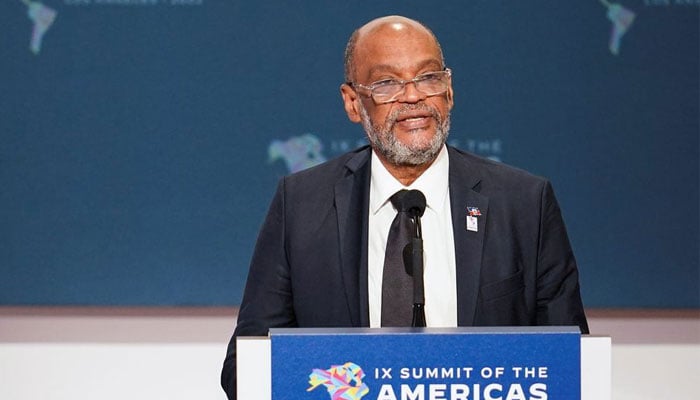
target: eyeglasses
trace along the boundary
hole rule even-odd
[[[416,89],[428,97],[438,95],[446,92],[449,86],[449,79],[451,76],[451,70],[446,67],[443,71],[439,71],[424,73],[417,76],[410,80],[387,79],[374,82],[368,85],[363,85],[358,83],[348,82],[347,84],[355,88],[362,89],[370,92],[366,96],[372,98],[376,104],[384,104],[394,102],[404,93],[406,84],[413,83]]]

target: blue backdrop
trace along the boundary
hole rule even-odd
[[[356,27],[377,16],[398,13],[422,20],[438,34],[453,75],[456,103],[452,118],[451,144],[551,178],[558,195],[580,268],[584,301],[587,307],[700,307],[699,226],[699,62],[700,0],[553,1],[358,1],[330,2],[167,0],[7,0],[0,4],[0,305],[236,305],[240,300],[254,242],[276,183],[282,175],[333,157],[364,142],[362,130],[345,117],[338,89],[343,79],[342,55],[347,38]]]

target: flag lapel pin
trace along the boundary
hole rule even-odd
[[[478,216],[481,216],[481,213],[478,207],[467,207],[466,226],[466,230],[474,232],[478,232]]]

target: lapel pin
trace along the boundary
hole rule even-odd
[[[477,217],[482,215],[478,207],[467,207],[468,214],[466,218],[466,230],[474,232],[478,232],[478,221]]]

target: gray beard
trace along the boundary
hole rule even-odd
[[[449,112],[443,120],[435,109],[423,103],[419,105],[406,105],[393,111],[385,120],[384,126],[374,125],[371,120],[364,106],[360,103],[361,122],[373,149],[379,153],[391,163],[395,165],[404,165],[417,166],[432,162],[438,155],[446,141],[449,134],[450,122]],[[410,146],[398,141],[392,131],[399,114],[408,110],[418,110],[428,110],[437,121],[437,129],[435,135],[427,144]]]

